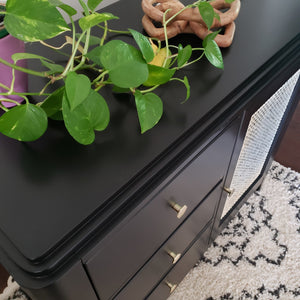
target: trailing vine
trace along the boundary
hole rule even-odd
[[[205,57],[217,68],[223,68],[223,61],[221,51],[214,39],[219,32],[212,32],[205,37],[202,48],[192,48],[192,46],[170,45],[168,39],[167,27],[171,20],[167,18],[169,9],[164,12],[162,25],[164,32],[165,46],[156,38],[148,37],[133,29],[129,29],[125,31],[117,31],[108,27],[108,22],[119,18],[111,13],[95,11],[102,0],[78,0],[84,12],[78,22],[81,31],[76,32],[73,16],[78,12],[72,7],[58,0],[7,0],[4,23],[7,30],[12,36],[27,42],[37,42],[56,50],[62,50],[66,45],[70,44],[72,49],[65,66],[57,64],[49,58],[31,53],[12,53],[12,62],[6,61],[0,57],[0,63],[12,68],[12,80],[11,85],[7,86],[0,82],[1,91],[0,96],[0,107],[3,111],[0,121],[0,132],[8,137],[22,141],[34,141],[44,134],[48,125],[48,118],[64,121],[65,127],[73,138],[78,142],[85,145],[93,143],[95,136],[95,131],[104,131],[108,125],[110,120],[109,108],[106,101],[101,94],[101,89],[110,84],[115,92],[129,93],[134,96],[141,132],[143,133],[155,126],[159,121],[163,113],[163,101],[155,91],[159,86],[175,79],[186,87],[186,101],[190,95],[190,86],[187,77],[181,78],[176,78],[176,72]],[[47,83],[40,91],[16,92],[14,86],[16,70],[36,76],[48,78]],[[193,7],[198,7],[200,13],[206,16],[203,21],[210,25],[216,17],[209,2],[201,1],[194,2]],[[17,61],[24,60],[38,60],[47,70],[42,72],[18,66]],[[107,42],[107,35],[111,32],[131,35],[136,44],[136,48],[118,38]],[[67,33],[66,40],[61,46],[55,47],[44,41],[49,39]],[[50,86],[57,81],[63,82],[62,86],[52,93],[48,91]],[[34,104],[29,101],[30,96],[43,96],[41,103]],[[102,36],[93,36],[90,31],[94,27],[102,29]],[[64,10],[68,14],[70,21],[70,26],[66,23],[59,10]],[[21,103],[7,98],[12,95],[19,95],[25,100]],[[95,76],[91,78],[81,73],[86,69],[93,70]],[[9,109],[3,103],[10,102],[16,105]],[[192,53],[198,53],[198,58],[191,60]],[[176,18],[177,14],[173,14],[171,18]]]

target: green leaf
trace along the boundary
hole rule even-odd
[[[60,7],[58,8],[60,8],[66,12],[69,16],[73,16],[77,14],[77,10],[70,6],[66,4],[62,4],[58,6]]]
[[[99,37],[90,35],[89,42],[89,46],[99,45],[101,41],[101,37],[100,39]],[[81,41],[84,43],[86,42],[86,36],[84,36]],[[76,33],[76,38],[78,39],[81,35],[80,33]]]
[[[214,17],[220,22],[221,22],[220,15],[218,13],[214,12]]]
[[[182,48],[181,44],[178,48],[178,54],[177,61],[178,67],[182,67],[190,58],[192,54],[192,47],[189,45],[185,46],[187,47]]]
[[[85,100],[89,94],[91,90],[91,83],[88,77],[82,74],[78,74],[74,72],[70,72],[67,76],[65,82],[66,92],[69,103],[71,110],[75,109],[75,108]]]
[[[186,89],[186,96],[185,100],[180,103],[185,103],[190,97],[190,85],[187,77],[185,76],[183,80],[179,78],[172,78],[172,82],[174,80],[182,82],[185,85]]]
[[[91,144],[95,140],[95,135],[94,130],[100,131],[104,130],[107,126],[109,122],[110,116],[108,107],[104,99],[101,95],[96,92],[92,90],[87,99],[73,110],[71,110],[65,93],[62,104],[63,108],[63,114],[65,125],[68,131],[73,138],[78,142],[85,145]]]
[[[229,4],[234,2],[236,0],[225,0],[225,3],[229,3]]]
[[[131,92],[129,88],[121,88],[115,85],[114,85],[112,89],[113,92],[116,93],[129,93]]]
[[[95,135],[94,130],[91,125],[90,122],[86,116],[86,113],[80,106],[76,109],[72,111],[70,108],[66,95],[65,94],[62,103],[63,113],[63,117],[66,128],[71,136],[79,143],[85,145],[91,144],[95,139]]]
[[[187,101],[190,97],[190,85],[187,77],[185,75],[183,82],[185,86],[187,91],[186,98],[183,102],[183,103]]]
[[[112,40],[103,46],[100,54],[100,58],[101,62],[105,69],[109,71],[110,78],[113,83],[118,86],[124,88],[132,88],[137,87],[146,81],[148,77],[148,68],[147,64],[143,58],[141,52],[134,47],[120,40]]]
[[[84,105],[85,109],[89,112],[89,117],[93,126],[94,130],[98,131],[102,131],[106,129],[109,123],[110,119],[110,114],[108,106],[105,100],[99,93],[92,90],[88,98],[86,103]],[[89,109],[86,108],[89,107]]]
[[[64,19],[57,9],[46,0],[30,0],[22,1],[12,0],[7,2],[6,8],[5,27],[10,34],[21,40],[31,42],[48,39],[54,37],[63,32],[70,30]]]
[[[157,124],[161,117],[163,112],[163,104],[160,98],[160,97],[153,93],[142,94],[139,90],[136,90],[135,95],[135,101],[138,114],[139,121],[141,129],[141,133],[143,133],[152,128]]]
[[[58,0],[49,0],[49,2],[52,6],[61,8],[63,10],[70,16],[72,16],[76,14],[77,12],[74,8],[68,5],[63,3],[62,1]]]
[[[63,110],[59,111],[49,117],[51,119],[58,121],[63,121],[63,116],[62,111]]]
[[[97,7],[103,0],[88,0],[87,5],[88,3],[88,7],[90,8],[90,10],[94,11]]]
[[[102,50],[102,46],[97,46],[99,47],[96,47],[85,55],[88,58],[101,67],[103,67],[102,63],[100,59],[100,55]]]
[[[201,16],[202,16],[203,20],[209,30],[211,26],[212,26],[215,14],[214,11],[213,7],[207,2],[201,2],[198,4],[198,8]]]
[[[207,44],[207,41],[210,40],[214,40],[216,36],[220,33],[221,30],[220,30],[213,32],[207,35],[204,39],[202,43],[203,47],[205,48]]]
[[[28,53],[14,53],[11,57],[15,64],[18,60],[29,59],[38,59],[42,61],[50,61],[51,63],[51,60],[46,58],[39,55]]]
[[[14,107],[7,112],[2,115],[0,119],[0,132],[5,135],[11,138],[21,141],[33,141],[37,139],[44,134],[47,128],[48,121],[47,120],[47,116],[43,109],[27,102],[26,104]]]
[[[81,6],[84,10],[84,14],[85,16],[89,15],[89,9],[85,2],[82,0],[78,0]]]
[[[57,7],[63,4],[63,2],[59,0],[48,0],[49,2],[52,6]]]
[[[213,65],[218,68],[223,69],[224,67],[223,61],[222,54],[219,47],[215,41],[213,40],[207,40],[207,41],[204,52],[206,57],[212,65]]]
[[[144,86],[151,86],[160,85],[168,82],[173,76],[176,70],[174,69],[169,69],[161,67],[154,65],[148,64],[149,74],[149,76],[146,82],[143,83]]]
[[[147,63],[151,62],[153,60],[154,56],[153,48],[152,47],[148,38],[139,32],[136,31],[132,29],[129,29],[130,32],[134,38],[142,53]]]
[[[54,115],[58,112],[62,110],[62,102],[63,96],[65,92],[65,86],[61,87],[55,91],[43,101],[40,107],[44,110],[48,117],[50,117]]]
[[[102,14],[97,13],[93,13],[80,19],[79,22],[79,24],[82,30],[84,31],[94,26],[99,24],[99,23],[113,19],[117,19],[119,18],[110,13],[100,13]]]
[[[46,74],[50,75],[54,74],[61,73],[64,71],[64,67],[62,65],[50,63],[46,61],[42,60],[41,63],[50,70],[46,72],[48,73]]]

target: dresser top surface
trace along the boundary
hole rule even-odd
[[[171,83],[160,89],[159,93],[164,103],[164,115],[158,125],[141,136],[135,109],[131,99],[107,93],[105,95],[111,110],[111,120],[108,129],[102,133],[98,133],[95,143],[89,146],[79,145],[70,138],[62,125],[51,122],[47,133],[38,141],[30,143],[19,143],[0,135],[2,164],[0,175],[2,186],[0,205],[0,247],[14,259],[15,252],[19,257],[19,262],[26,261],[26,265],[49,253],[58,246],[68,247],[69,239],[73,239],[83,228],[88,228],[91,217],[102,211],[104,215],[117,201],[125,201],[128,193],[149,180],[153,174],[156,164],[161,163],[172,149],[192,131],[198,130],[200,136],[212,122],[228,108],[226,102],[235,96],[259,70],[263,70],[269,60],[275,56],[299,34],[299,23],[300,0],[253,0],[242,2],[241,11],[236,23],[236,32],[232,46],[222,50],[225,66],[225,70],[219,70],[208,64],[205,59],[181,72],[179,77],[188,76],[191,87],[191,97],[186,103],[180,104],[185,96],[185,89],[177,84]],[[133,28],[142,32],[141,18],[142,12],[139,0],[122,0],[104,9],[120,16],[120,21],[111,21],[111,27],[120,29]],[[172,41],[185,43],[189,42],[202,44],[191,36],[180,36]]]

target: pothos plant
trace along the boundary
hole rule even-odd
[[[167,36],[163,48],[160,41],[145,36],[139,32],[132,29],[122,32],[113,30],[108,27],[108,21],[119,18],[113,14],[104,12],[95,12],[102,0],[78,0],[84,13],[79,20],[80,31],[76,32],[73,16],[78,12],[72,7],[58,0],[7,0],[4,23],[7,30],[11,35],[26,42],[38,42],[56,50],[61,49],[67,44],[71,44],[71,50],[65,65],[57,64],[49,58],[30,53],[12,53],[13,64],[0,58],[0,63],[11,67],[13,79],[10,86],[0,85],[5,91],[0,94],[0,108],[4,111],[0,119],[0,132],[8,137],[22,141],[33,141],[42,136],[48,127],[48,118],[63,120],[66,128],[72,137],[78,142],[85,145],[93,143],[95,136],[95,131],[102,131],[108,126],[110,119],[109,108],[106,101],[101,95],[101,88],[108,85],[113,87],[113,92],[133,94],[142,134],[157,124],[163,114],[163,100],[154,92],[156,88],[170,81],[175,80],[185,85],[187,91],[185,100],[189,99],[190,89],[188,77],[180,78],[175,77],[176,71],[196,62],[205,56],[211,64],[218,68],[223,68],[222,54],[214,39],[216,33],[208,35],[203,42],[203,48],[193,48],[189,45],[184,47],[180,44],[177,46],[169,44]],[[15,69],[35,76],[47,78],[47,84],[39,91],[31,91],[19,93],[14,90]],[[188,6],[197,6],[208,28],[216,16],[209,2],[200,0]],[[25,59],[37,59],[48,70],[40,71],[19,67],[16,62]],[[131,35],[135,42],[135,47],[119,39],[107,40],[108,32],[114,32]],[[44,41],[62,34],[66,34],[66,42],[59,47],[54,47]],[[1,96],[20,95],[24,100],[22,104],[13,100],[6,100]],[[55,81],[62,81],[61,87],[51,93],[47,92],[49,88]],[[91,29],[96,26],[102,29],[100,36],[91,36]],[[30,102],[30,97],[36,95],[43,96],[43,100],[35,104]],[[4,100],[15,103],[15,107],[8,109],[3,105]],[[83,69],[89,69],[93,71],[94,77],[81,74]],[[60,12],[61,10],[66,12],[70,20],[70,25],[67,24]],[[166,28],[171,19],[166,19],[167,10],[164,15],[163,25],[166,35]],[[193,52],[199,53],[196,59],[191,59]]]

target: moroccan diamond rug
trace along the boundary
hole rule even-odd
[[[198,265],[191,270],[168,300],[221,300],[230,299],[237,300],[250,299],[267,300],[278,299],[289,300],[300,299],[300,174],[285,167],[274,161],[260,190],[253,195],[242,207],[239,212],[206,252]],[[0,296],[0,300],[28,300],[19,288],[18,284],[10,278],[6,289]]]

